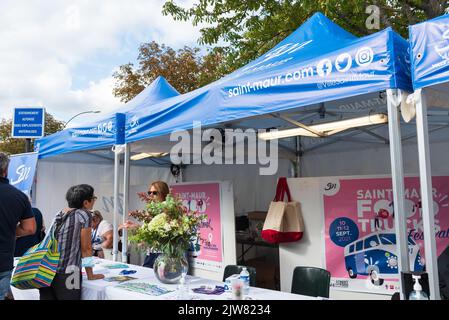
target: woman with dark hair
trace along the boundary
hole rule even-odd
[[[150,186],[147,192],[149,197],[154,201],[161,202],[165,201],[166,198],[170,191],[168,184],[162,181],[154,181]],[[159,252],[155,252],[150,248],[149,248],[143,264],[144,267],[153,268],[154,262],[159,255]],[[124,224],[119,226],[119,232],[120,236],[122,228],[131,229],[139,227],[139,224],[129,220],[124,223]]]
[[[88,280],[103,279],[104,275],[98,274],[94,274],[92,269],[94,265],[92,256],[91,231],[92,218],[91,211],[97,198],[94,194],[94,189],[90,185],[84,184],[69,187],[66,195],[66,199],[68,203],[68,209],[61,210],[56,216],[54,225],[49,232],[54,232],[55,238],[59,241],[60,257],[56,274],[50,287],[40,289],[40,300],[81,300],[81,295],[82,267],[85,267],[86,273]]]

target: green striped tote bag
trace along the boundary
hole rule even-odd
[[[56,273],[60,256],[59,245],[57,239],[55,238],[53,228],[49,234],[42,242],[30,248],[19,260],[11,280],[11,285],[19,289],[37,289],[50,286]]]

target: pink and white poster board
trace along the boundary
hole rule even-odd
[[[207,221],[205,221],[200,229],[200,235],[204,242],[200,244],[197,240],[192,243],[194,251],[191,253],[194,268],[214,271],[219,270],[221,271],[223,267],[223,253],[221,211],[220,183],[194,183],[190,184],[178,184],[170,186],[174,195],[180,197],[183,201],[184,206],[200,213],[207,215]]]
[[[395,240],[392,182],[390,178],[377,178],[345,179],[331,178],[322,184],[323,206],[325,225],[325,249],[326,269],[331,272],[331,287],[338,290],[391,294],[399,290],[399,284]],[[405,208],[407,219],[407,229],[410,266],[412,270],[421,271],[425,262],[422,216],[420,208],[420,190],[418,177],[406,177],[405,182]],[[435,232],[438,255],[449,244],[449,176],[436,176],[432,178],[435,221]]]

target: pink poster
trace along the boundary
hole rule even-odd
[[[325,225],[325,245],[326,267],[332,274],[331,286],[342,290],[384,293],[393,293],[399,290],[398,265],[396,249],[396,238],[394,226],[394,218],[392,182],[390,178],[374,178],[370,179],[330,179],[323,184],[323,194]],[[425,258],[423,238],[423,229],[420,198],[419,178],[415,177],[405,178],[405,212],[407,219],[407,229],[410,267],[412,271],[423,271],[425,264]],[[432,179],[433,187],[433,202],[435,218],[435,233],[438,255],[449,244],[449,176],[439,176]]]
[[[172,185],[172,193],[181,198],[183,201],[184,206],[200,213],[206,214],[208,218],[203,224],[200,230],[200,236],[204,241],[200,243],[198,239],[192,242],[192,255],[195,259],[195,266],[207,269],[221,268],[221,264],[223,260],[221,225],[220,198],[220,183],[207,183],[201,184],[196,183],[192,184]]]

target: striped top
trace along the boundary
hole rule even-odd
[[[60,256],[57,273],[73,273],[73,267],[77,267],[81,272],[81,229],[86,228],[91,228],[92,216],[88,210],[82,209],[78,209],[65,213],[59,212],[56,217],[57,232],[55,236],[59,243],[60,249]]]

